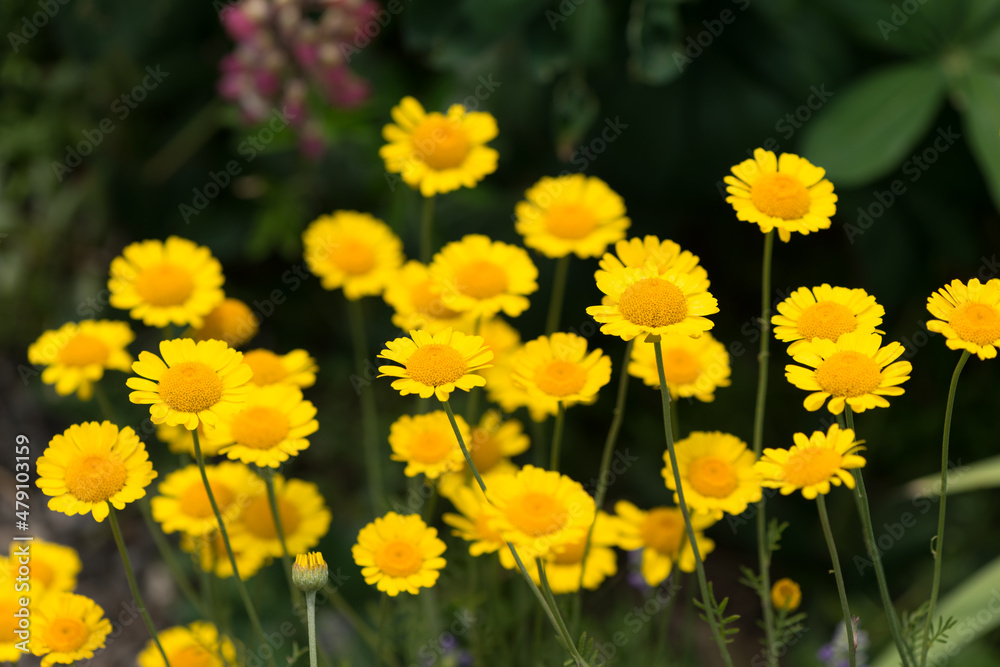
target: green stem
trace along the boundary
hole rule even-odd
[[[357,613],[343,597],[337,588],[328,584],[323,590],[338,611],[349,623],[360,638],[374,650],[377,648],[378,638],[377,634]],[[389,664],[398,667],[398,662],[394,656],[389,656],[388,660]]]
[[[382,663],[382,655],[385,635],[387,631],[389,612],[389,604],[388,595],[383,591],[380,598],[378,632],[375,650],[376,654],[375,667],[379,667]]]
[[[824,534],[831,557],[839,596],[842,608],[848,645],[849,667],[855,667],[856,663],[854,629],[853,621],[847,599],[842,572],[836,547],[833,537],[823,494],[818,494],[817,499],[817,504]]]
[[[154,642],[162,657],[166,667],[170,667],[169,659],[161,644],[156,630],[137,585],[128,553],[126,549],[117,518],[117,510],[110,506],[109,517],[113,535],[117,547],[125,569],[129,588],[138,608],[140,614]]]
[[[420,241],[420,259],[422,263],[427,264],[431,261],[433,245],[433,222],[435,198],[433,195],[424,199],[421,218]]]
[[[948,478],[950,435],[955,396],[960,375],[971,354],[968,350],[964,350],[952,375],[946,407],[942,445],[941,483],[937,538],[935,543],[934,556],[935,560],[931,594],[928,610],[924,625],[920,667],[925,667],[930,646],[929,642],[932,623],[940,586],[941,565],[943,558],[943,554]]]
[[[361,403],[363,434],[367,479],[373,510],[376,515],[383,515],[385,508],[385,498],[382,479],[381,460],[378,443],[378,420],[374,392],[370,384],[359,387],[359,398]],[[367,370],[365,364],[368,359],[368,349],[361,300],[347,300],[348,316],[355,356],[356,372],[359,377],[366,377]]]
[[[665,376],[661,342],[658,339],[653,343],[659,377],[664,427],[668,453],[675,483],[679,506],[683,515],[687,537],[691,544],[704,607],[705,617],[709,623],[712,635],[719,649],[725,664],[729,667],[733,664],[727,646],[712,609],[714,605],[709,596],[708,584],[685,497],[674,445],[669,409],[670,395]]]
[[[307,626],[309,642],[310,667],[318,667],[317,643],[316,638],[315,611],[315,602],[316,592],[312,590],[306,594],[307,617]]]
[[[287,546],[283,525],[280,514],[273,478],[274,473],[270,467],[262,470],[268,496],[269,504],[277,535],[281,545],[282,553],[282,561],[287,584],[290,590],[292,609],[299,606],[301,591],[294,584],[292,576],[292,561]]]
[[[566,255],[558,259],[556,266],[556,270],[546,323],[545,335],[550,335],[559,328],[559,323],[565,295],[570,259],[570,255]]]
[[[563,437],[565,421],[565,407],[562,401],[558,401],[558,408],[553,431],[553,436],[550,454],[550,470],[557,471],[559,466],[561,444]]]
[[[116,414],[100,381],[94,383],[93,389],[95,398],[102,413],[105,419],[117,425]]]
[[[152,515],[149,503],[149,496],[145,494],[137,503],[147,528],[155,544],[160,555],[168,567],[179,589],[190,604],[203,616],[209,615],[206,609],[189,583],[186,575],[180,565],[170,544]]]

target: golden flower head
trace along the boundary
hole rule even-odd
[[[170,662],[171,667],[226,667],[236,663],[236,649],[234,643],[224,635],[220,635],[214,624],[201,621],[196,621],[184,626],[175,626],[158,632],[160,642]],[[137,657],[138,667],[165,667],[164,659],[151,638]]]
[[[316,484],[298,479],[288,479],[276,474],[274,480],[276,503],[286,546],[282,546],[274,519],[272,509],[266,492],[248,498],[243,509],[229,531],[232,546],[246,552],[256,552],[266,558],[282,558],[285,547],[289,553],[306,552],[314,548],[327,533],[332,519],[332,515]]]
[[[498,512],[488,501],[478,486],[457,485],[447,496],[459,513],[444,513],[441,520],[453,527],[452,534],[469,542],[469,552],[473,557],[496,552],[506,546],[503,536],[493,525]],[[489,487],[489,474],[483,479]]]
[[[191,464],[168,474],[158,486],[158,494],[152,498],[151,503],[153,518],[160,523],[164,533],[182,532],[192,536],[204,536],[218,530],[218,523],[210,503],[199,468],[196,464]],[[257,474],[245,465],[233,462],[223,462],[216,465],[205,465],[205,471],[215,500],[224,521],[230,522],[236,519],[248,501],[264,492],[264,483]]]
[[[383,298],[395,311],[392,317],[393,324],[405,331],[419,329],[435,333],[449,327],[471,334],[475,322],[466,314],[452,309],[444,305],[443,292],[444,287],[440,280],[433,275],[428,266],[415,260],[411,260],[404,265],[386,287]]]
[[[617,555],[613,547],[619,543],[619,520],[599,510],[591,539],[590,549],[586,559],[586,567],[583,571],[583,560],[587,538],[586,534],[573,541],[555,544],[544,561],[546,578],[553,594],[565,594],[580,591],[582,569],[583,588],[594,591],[609,577],[617,573]],[[524,563],[530,575],[537,585],[541,584],[536,560]],[[502,563],[506,566],[517,566],[512,557],[507,558],[501,557]],[[504,550],[503,555],[507,554],[510,550]]]
[[[648,235],[642,238],[635,237],[627,240],[620,240],[615,245],[615,253],[605,253],[599,263],[600,271],[594,276],[599,280],[601,272],[614,273],[626,268],[641,269],[651,262],[660,274],[673,273],[688,273],[695,281],[705,281],[705,290],[709,285],[707,271],[701,266],[699,257],[682,248],[672,240],[660,240],[657,236]]]
[[[269,350],[263,349],[256,349],[243,353],[243,360],[251,369],[253,373],[251,380],[254,385],[261,386],[276,384],[287,384],[304,389],[312,386],[315,382],[318,368],[314,359],[304,350],[300,349],[294,350],[284,355],[279,355]]]
[[[801,590],[799,584],[790,578],[782,578],[775,582],[771,589],[770,595],[773,607],[778,610],[784,610],[787,612],[791,612],[795,610],[800,606],[801,600]]]
[[[314,592],[323,588],[327,583],[329,576],[329,569],[320,552],[310,552],[297,554],[292,570],[292,579],[296,586],[305,592]]]
[[[793,356],[803,341],[810,341],[816,337],[836,342],[841,335],[852,332],[865,333],[883,333],[876,328],[882,323],[884,308],[876,302],[875,298],[862,289],[851,289],[824,284],[813,288],[799,288],[777,306],[779,314],[772,317],[775,335],[778,340],[791,343],[788,348],[788,353]]]
[[[937,319],[927,322],[927,329],[944,335],[949,349],[957,350],[963,349],[975,354],[982,360],[995,358],[1000,344],[1000,279],[993,279],[983,284],[974,277],[965,284],[956,279],[928,298],[927,309]]]
[[[442,409],[414,416],[403,415],[390,426],[389,444],[392,450],[391,459],[395,461],[402,461],[407,464],[404,473],[407,477],[414,477],[422,473],[429,480],[437,479],[446,473],[461,470],[465,462],[464,456],[447,415]],[[469,427],[461,416],[456,416],[456,421],[464,442],[468,445],[471,439]]]
[[[695,432],[675,443],[675,451],[686,503],[694,512],[710,514],[720,520],[724,512],[734,515],[742,513],[750,503],[758,502],[762,496],[761,484],[754,468],[755,456],[742,440],[733,435],[720,432]],[[664,452],[665,466],[662,471],[667,487],[676,492],[676,483],[668,452]],[[678,494],[674,493],[674,500],[678,503]]]
[[[656,507],[642,511],[629,501],[622,500],[616,503],[615,509],[620,525],[619,547],[628,550],[642,549],[641,572],[648,586],[657,586],[667,578],[676,566],[683,572],[693,572],[696,568],[693,548],[687,537],[683,515],[679,507]],[[714,550],[715,544],[713,540],[704,536],[704,530],[715,524],[716,518],[710,514],[691,513],[690,517],[700,555],[703,559]]]
[[[714,393],[717,388],[730,386],[730,358],[725,346],[708,332],[697,338],[681,334],[662,334],[660,341],[666,382],[673,399],[694,397],[707,403],[714,400]],[[639,378],[648,386],[658,388],[660,384],[654,347],[657,343],[647,344],[639,342],[632,345],[628,373]]]
[[[218,578],[225,579],[233,577],[233,569],[221,533],[217,531],[198,537],[182,533],[180,541],[181,549],[195,558],[202,571],[211,573]],[[246,580],[251,578],[273,559],[250,542],[231,544],[240,578]],[[230,534],[241,529],[242,524],[237,520],[228,527]]]
[[[588,352],[586,339],[573,333],[558,332],[526,343],[513,362],[513,382],[524,387],[528,394],[528,400],[539,410],[551,415],[557,414],[559,405],[566,407],[580,403],[590,404],[596,401],[598,390],[610,381],[611,361],[599,348]]]
[[[69,395],[75,391],[81,400],[89,400],[93,392],[93,384],[101,379],[106,369],[128,371],[133,360],[126,347],[134,340],[134,335],[126,322],[85,320],[78,323],[68,323],[56,330],[45,331],[28,349],[28,359],[31,364],[47,366],[41,376],[43,382],[54,385],[58,395]]]
[[[814,499],[817,495],[830,493],[831,484],[838,486],[842,483],[847,487],[853,489],[856,481],[849,471],[865,466],[866,460],[857,453],[863,449],[851,429],[843,429],[833,423],[826,434],[818,430],[808,437],[802,432],[793,435],[794,444],[791,449],[765,449],[755,467],[762,480],[762,485],[769,488],[778,488],[784,496],[800,490],[805,498]]]
[[[304,254],[306,263],[314,274],[320,277],[322,286],[329,290],[343,288],[346,299],[357,300],[364,296],[380,295],[403,263],[402,242],[385,223],[368,214],[351,211],[337,211],[330,215],[322,216],[311,223],[303,234]]]
[[[221,340],[231,347],[236,348],[243,346],[258,333],[260,320],[259,316],[243,301],[233,298],[227,298],[205,316],[201,327],[190,329],[185,335],[197,341],[214,339]]]
[[[30,590],[24,591],[30,594],[33,600],[38,600],[52,593],[63,592],[71,592],[76,588],[77,577],[83,566],[78,552],[71,547],[51,542],[35,537],[28,546],[30,554]],[[10,557],[0,556],[0,587],[7,586],[13,590],[13,586],[8,584],[21,574],[19,570],[23,564],[20,549],[25,548],[25,543],[20,541],[12,541],[9,548]],[[2,648],[0,648],[0,661],[6,660],[2,656]],[[0,638],[4,635],[0,629]],[[0,639],[0,647],[4,641]]]
[[[32,634],[29,646],[33,655],[42,656],[41,667],[50,667],[55,664],[70,664],[92,658],[95,651],[105,646],[105,641],[112,629],[110,621],[105,617],[103,609],[88,597],[71,593],[58,593],[43,600],[32,612]]]
[[[436,334],[420,331],[410,331],[410,337],[398,338],[387,343],[378,357],[402,364],[379,366],[379,377],[395,377],[391,387],[402,395],[417,394],[422,398],[436,397],[442,401],[447,401],[451,393],[457,389],[468,391],[474,387],[486,385],[484,378],[475,372],[491,365],[493,352],[484,347],[482,338],[446,329]]]
[[[310,446],[308,437],[320,428],[315,418],[318,409],[309,401],[303,399],[302,392],[295,386],[278,384],[255,388],[246,395],[246,402],[237,412],[224,416],[220,421],[211,436],[214,445],[219,447],[218,451],[231,459],[263,467],[276,468]]]
[[[419,515],[402,515],[390,512],[362,528],[352,549],[353,557],[367,583],[394,597],[403,592],[417,595],[420,588],[433,587],[446,563],[442,556],[445,550],[445,543],[438,538],[436,529],[426,525]]]

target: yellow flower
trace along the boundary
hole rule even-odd
[[[330,215],[324,215],[312,222],[303,234],[304,254],[305,260],[311,271],[320,278],[323,288],[330,290],[342,288],[347,299],[356,300],[364,296],[381,294],[389,281],[393,279],[403,262],[402,243],[385,223],[368,214],[351,211],[337,211]]]
[[[617,555],[613,548],[619,543],[619,520],[599,511],[594,529],[583,578],[583,588],[590,590],[596,590],[604,580],[617,572]],[[587,535],[585,533],[574,541],[555,545],[544,562],[547,581],[554,594],[564,594],[578,591],[580,587],[580,578]],[[536,563],[532,561],[523,563],[537,585],[541,584]]]
[[[318,368],[314,359],[304,350],[300,349],[294,350],[284,355],[280,356],[269,350],[263,349],[256,349],[244,353],[243,360],[252,369],[253,375],[251,379],[253,384],[259,386],[265,386],[273,384],[288,384],[304,389],[312,386],[315,382]]]
[[[404,182],[411,187],[418,188],[424,197],[455,190],[463,186],[472,188],[487,175],[497,170],[498,151],[484,145],[498,135],[495,117],[485,112],[469,112],[461,105],[452,105],[445,116],[438,112],[427,113],[414,97],[406,96],[390,111],[394,122],[383,127],[383,138],[389,143],[381,147],[379,153],[385,162],[387,172],[400,174]]]
[[[442,293],[443,284],[431,274],[429,267],[414,259],[406,263],[386,287],[383,298],[395,311],[392,317],[392,323],[403,331],[424,330],[434,333],[450,327],[468,333],[472,333],[472,319],[460,312],[452,310],[444,305]]]
[[[102,423],[90,422],[70,426],[63,434],[55,435],[37,462],[37,485],[49,498],[48,509],[70,515],[92,513],[95,520],[101,522],[109,513],[111,505],[120,510],[127,504],[144,496],[146,487],[157,475],[148,459],[146,448],[130,427],[119,428],[107,420]]]
[[[851,289],[824,284],[811,289],[803,287],[795,291],[786,299],[777,305],[778,315],[773,316],[771,322],[775,325],[774,334],[779,341],[792,343],[788,348],[788,353],[793,356],[803,341],[810,341],[816,337],[836,342],[842,334],[851,332],[866,333],[883,333],[876,328],[882,323],[884,308],[862,289]]]
[[[275,468],[308,447],[310,443],[306,437],[318,431],[318,423],[314,418],[318,410],[311,402],[303,399],[302,392],[296,387],[288,385],[273,385],[256,388],[247,395],[246,403],[240,411],[223,418],[212,435],[213,444],[220,446],[219,452],[231,459],[258,466]]]
[[[297,479],[285,480],[281,475],[274,475],[274,482],[276,499],[288,553],[296,553],[310,551],[328,531],[332,516],[316,484]],[[277,532],[267,494],[262,494],[251,498],[233,525],[230,535],[232,546],[243,551],[255,551],[267,557],[280,558],[284,553]]]
[[[219,633],[215,625],[201,621],[195,621],[186,626],[176,626],[158,632],[159,639],[172,667],[226,667],[236,663],[236,647],[229,638]],[[164,667],[164,660],[154,642],[151,638],[137,657],[138,667]]]
[[[245,396],[250,390],[251,367],[242,363],[243,355],[217,340],[195,342],[190,338],[160,341],[159,350],[163,359],[145,350],[139,354],[139,360],[132,365],[132,369],[139,377],[128,378],[126,385],[133,390],[129,397],[132,403],[150,405],[151,420],[155,424],[182,425],[189,430],[194,430],[201,423],[214,428],[222,417],[237,411],[245,401]]]
[[[693,572],[696,568],[694,553],[690,542],[687,538],[685,524],[681,510],[676,507],[656,507],[646,511],[640,510],[630,502],[622,500],[616,503],[615,511],[621,523],[620,547],[627,550],[643,549],[641,565],[641,572],[648,586],[657,586],[669,576],[676,564],[683,572]],[[700,555],[703,559],[714,550],[715,542],[704,536],[703,531],[715,523],[716,519],[708,514],[690,514],[691,521]]]
[[[464,462],[464,457],[447,415],[443,410],[414,416],[403,415],[391,425],[389,441],[392,451],[391,460],[406,462],[405,475],[412,478],[422,473],[430,480],[436,479],[447,472],[460,470]],[[470,432],[467,424],[461,416],[456,416],[456,421],[465,443],[470,443]]]
[[[474,387],[485,386],[485,379],[475,371],[489,367],[494,353],[485,348],[481,337],[471,336],[447,329],[435,334],[411,330],[409,338],[399,338],[386,343],[386,348],[377,356],[403,365],[385,365],[378,368],[381,377],[396,377],[391,386],[403,396],[416,393],[422,398],[436,397],[442,401],[447,401],[451,393],[457,389],[469,391]]]
[[[927,309],[937,319],[927,322],[927,329],[945,335],[947,348],[955,350],[963,349],[975,354],[982,360],[995,358],[1000,344],[1000,279],[993,279],[984,284],[974,277],[966,285],[956,279],[928,298]]]
[[[855,481],[849,470],[863,467],[867,461],[857,453],[863,449],[851,429],[842,429],[834,423],[826,434],[818,430],[808,437],[802,432],[793,435],[794,444],[791,449],[764,449],[762,456],[755,467],[762,479],[763,486],[780,489],[781,495],[788,495],[799,489],[806,499],[814,499],[819,494],[828,494],[832,485],[839,486],[842,482],[847,488],[854,489]]]
[[[212,255],[209,249],[172,235],[165,242],[150,240],[130,244],[111,263],[108,287],[111,294],[109,300],[113,307],[129,311],[132,318],[141,320],[149,326],[164,327],[171,323],[179,326],[188,325],[200,328],[204,317],[223,301],[224,294],[221,288],[224,281],[220,263]]]
[[[191,432],[182,425],[169,425],[164,423],[156,425],[156,437],[162,442],[167,443],[169,452],[179,454],[187,454],[194,458],[193,438]],[[222,445],[213,440],[215,429],[210,432],[206,432],[204,424],[200,424],[197,428],[201,450],[204,457],[209,457],[217,455]]]
[[[167,475],[158,487],[159,494],[151,499],[153,517],[159,522],[164,533],[182,532],[194,536],[204,536],[217,530],[218,524],[209,500],[198,466],[191,464]],[[265,488],[263,481],[247,465],[231,462],[224,462],[217,465],[207,465],[205,469],[217,506],[227,524],[236,519],[250,499],[264,492]]]
[[[730,386],[730,359],[726,347],[708,332],[697,338],[676,333],[661,336],[662,355],[666,380],[672,399],[694,397],[706,403],[714,400],[714,393],[717,388]],[[633,344],[628,371],[630,375],[642,379],[647,386],[659,388],[659,378],[654,349],[656,343],[648,344],[638,342]]]
[[[881,348],[882,337],[877,334],[844,333],[836,342],[824,339],[815,339],[810,342],[802,342],[793,356],[793,360],[810,368],[790,364],[786,366],[786,379],[796,387],[812,392],[804,401],[805,409],[816,412],[829,399],[828,410],[833,414],[840,414],[847,403],[855,413],[876,407],[888,407],[889,403],[884,397],[902,395],[905,391],[898,385],[908,380],[912,367],[909,361],[893,362],[906,351],[900,343],[893,342]]]
[[[480,322],[477,332],[472,326],[466,329],[457,329],[464,333],[481,336],[484,340],[484,345],[494,352],[494,364],[511,360],[514,352],[521,345],[521,337],[519,332],[501,317],[491,317]],[[489,373],[491,369],[484,369],[484,374]]]
[[[213,574],[217,577],[225,579],[233,576],[233,570],[221,534],[217,531],[207,535],[197,537],[186,534],[182,534],[180,542],[181,549],[195,557],[201,570]],[[261,570],[269,559],[265,553],[257,549],[245,548],[232,544],[233,551],[240,577],[244,581],[252,577]],[[233,528],[240,524],[236,523],[226,529],[231,533]]]
[[[617,335],[626,341],[642,334],[662,335],[674,333],[697,337],[714,326],[705,316],[718,312],[717,300],[707,291],[707,280],[699,280],[689,273],[660,273],[656,266],[650,263],[642,268],[626,268],[613,272],[600,272],[596,274],[597,286],[608,298],[603,305],[587,307],[587,313],[602,325],[601,332],[610,335]]]
[[[574,253],[580,258],[597,257],[604,253],[608,245],[624,238],[626,229],[630,226],[623,199],[601,179],[580,174],[573,174],[557,177],[543,177],[525,193],[525,200],[515,206],[515,225],[517,232],[525,237],[525,244],[550,258],[561,257]]]
[[[442,518],[445,523],[453,527],[452,534],[470,542],[469,552],[473,557],[495,552],[506,547],[502,534],[492,526],[498,513],[487,500],[478,486],[459,485],[447,496],[460,514],[444,513]],[[490,484],[489,477],[483,478],[489,488]]]
[[[18,663],[19,658],[25,653],[16,646],[24,640],[15,633],[19,631],[24,632],[19,626],[20,619],[15,614],[21,611],[25,606],[21,605],[21,600],[24,596],[23,592],[16,591],[12,583],[4,582],[4,585],[0,586],[0,662]],[[27,613],[33,614],[33,610],[29,607]]]
[[[746,444],[734,435],[718,432],[696,432],[675,443],[675,451],[686,503],[694,512],[711,514],[716,520],[721,519],[724,511],[734,516],[742,513],[750,503],[758,502],[762,496],[761,484],[754,469],[755,457]],[[665,466],[662,471],[667,487],[676,492],[676,484],[668,452],[664,452]],[[674,493],[674,500],[678,503],[678,494]]]
[[[787,612],[795,611],[800,605],[801,601],[801,590],[799,584],[790,578],[782,578],[775,582],[772,587],[770,594],[773,607],[778,610],[784,610]]]
[[[88,597],[70,593],[59,593],[44,599],[32,612],[32,632],[29,646],[33,655],[42,657],[41,667],[49,667],[55,664],[70,664],[93,657],[95,650],[104,647],[106,638],[112,629],[111,623],[105,618],[103,609]]]
[[[44,383],[54,385],[58,395],[68,395],[76,391],[80,400],[89,400],[93,392],[93,383],[102,379],[105,369],[128,371],[133,359],[126,349],[135,336],[126,322],[85,320],[78,323],[68,323],[56,330],[45,331],[28,349],[28,359],[31,364],[47,366],[41,376]]]
[[[359,533],[356,544],[351,548],[355,563],[361,567],[362,574],[367,584],[376,585],[378,589],[394,597],[403,592],[418,594],[420,589],[434,586],[446,561],[441,557],[445,550],[445,544],[437,536],[437,530],[426,525],[419,515],[400,515],[394,512],[389,512],[363,528]]]
[[[497,410],[491,409],[485,412],[477,426],[472,430],[470,438],[466,440],[467,448],[479,474],[484,477],[494,472],[516,472],[516,467],[510,462],[510,458],[526,451],[531,443],[528,436],[523,433],[523,424],[515,419],[504,419]],[[440,495],[450,498],[452,489],[472,481],[472,473],[463,457],[461,468],[456,472],[442,476],[438,488]]]
[[[83,565],[77,551],[71,547],[51,542],[35,537],[29,544],[21,541],[12,542],[10,546],[10,557],[0,556],[0,584],[14,581],[19,574],[20,566],[26,564],[30,567],[30,592],[31,596],[37,600],[51,593],[64,592],[71,592],[75,589],[78,575]],[[28,556],[23,556],[21,549],[28,547]],[[21,562],[22,557],[26,557],[29,563]],[[5,580],[5,575],[10,575],[10,580]]]
[[[590,404],[596,401],[598,390],[610,381],[611,361],[599,348],[587,353],[587,340],[575,334],[558,332],[528,342],[513,361],[513,382],[525,388],[528,394],[528,401],[539,410],[551,415],[557,414],[559,406],[568,407],[579,403]]]
[[[687,273],[697,281],[705,281],[705,290],[709,286],[707,272],[699,263],[699,257],[686,250],[682,250],[678,244],[671,240],[660,240],[657,236],[647,235],[641,239],[637,237],[615,243],[615,254],[605,253],[599,263],[600,271],[614,273],[626,268],[643,268],[648,263],[653,263],[660,274],[673,273]]]
[[[485,235],[472,234],[444,246],[434,257],[430,266],[431,272],[442,285],[441,297],[444,306],[472,317],[490,317],[501,311],[511,317],[517,317],[529,307],[528,296],[537,290],[537,269],[523,248],[492,240]]]
[[[732,205],[739,219],[758,224],[763,233],[776,229],[781,240],[788,243],[792,232],[806,234],[830,227],[830,217],[835,214],[837,198],[832,183],[824,178],[825,170],[794,154],[783,154],[778,158],[771,152],[759,148],[754,151],[754,158],[746,160],[732,168],[733,176],[724,176],[729,196],[726,201]]]
[[[320,551],[297,554],[292,570],[292,578],[295,585],[304,592],[315,592],[322,589],[328,581],[329,575],[329,568]]]
[[[190,329],[185,335],[197,341],[215,339],[225,341],[230,347],[237,348],[245,344],[258,333],[259,322],[258,315],[242,301],[234,298],[226,298],[205,317],[201,327]]]

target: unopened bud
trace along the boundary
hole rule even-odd
[[[314,592],[323,588],[328,580],[329,569],[320,552],[311,552],[297,555],[292,570],[292,579],[295,585],[305,592]]]

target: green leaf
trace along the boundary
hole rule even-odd
[[[828,177],[838,187],[866,184],[895,170],[929,128],[945,96],[945,80],[937,63],[925,61],[886,67],[866,77],[843,92],[835,91],[831,101],[805,129],[802,154],[812,162],[826,169]]]
[[[967,141],[979,165],[995,205],[1000,209],[1000,78],[1000,74],[984,71],[974,67],[968,71],[961,84],[967,105],[964,111],[964,124],[967,136]]]
[[[956,493],[992,488],[1000,486],[1000,456],[985,459],[966,466],[961,465],[948,471],[948,489],[949,495]],[[934,496],[940,495],[940,474],[937,473],[913,480],[905,486],[905,493],[912,498]],[[1000,146],[1000,137],[996,141]]]

